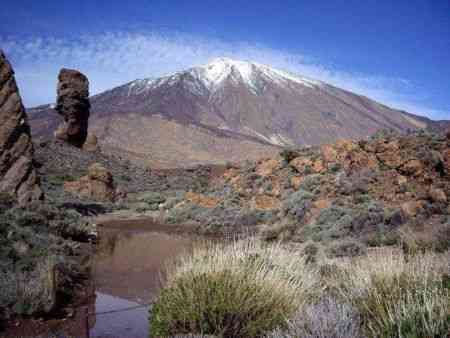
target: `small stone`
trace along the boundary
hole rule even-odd
[[[401,175],[397,176],[397,184],[399,185],[403,185],[407,183],[408,181],[407,177],[403,176],[404,175]]]

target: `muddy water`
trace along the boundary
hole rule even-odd
[[[135,338],[148,337],[149,333],[148,315],[150,310],[148,305],[157,295],[163,279],[163,272],[166,265],[176,257],[189,251],[201,241],[191,236],[181,235],[163,226],[153,224],[149,221],[117,221],[104,224],[99,230],[100,240],[94,262],[94,271],[93,276],[96,287],[96,295],[91,304],[76,310],[74,316],[65,320],[53,321],[51,325],[45,322],[33,321],[23,323],[20,327],[4,334],[0,333],[0,337],[34,337],[39,335],[43,337],[112,338]],[[50,332],[58,333],[52,336]]]
[[[156,297],[161,286],[165,266],[176,257],[190,251],[195,241],[193,237],[164,232],[159,229],[154,230],[147,223],[140,227],[136,224],[125,223],[121,226],[116,223],[108,227],[107,223],[101,230],[100,235],[101,239],[95,261],[94,274],[97,292],[96,311],[96,323],[91,330],[90,336],[99,338],[126,337],[133,338],[148,337],[148,313],[149,307],[145,306]],[[120,311],[126,309],[130,310]]]

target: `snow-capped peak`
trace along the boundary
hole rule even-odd
[[[289,82],[294,82],[312,88],[321,84],[319,81],[312,80],[283,71],[275,69],[271,67],[254,62],[234,60],[229,58],[221,57],[213,60],[209,63],[205,65],[193,68],[189,71],[193,76],[198,78],[208,89],[213,90],[219,86],[223,81],[231,76],[238,76],[251,90],[256,91],[261,80],[271,81],[281,85],[285,84]]]
[[[245,84],[253,93],[259,94],[266,83],[274,83],[281,86],[287,86],[291,83],[299,84],[306,87],[313,88],[322,85],[322,82],[313,80],[261,64],[255,62],[235,60],[230,58],[220,57],[213,60],[205,65],[194,67],[190,69],[156,79],[147,79],[132,81],[128,86],[128,95],[134,94],[138,94],[152,88],[164,85],[176,83],[183,77],[183,74],[190,74],[194,81],[190,80],[189,85],[192,91],[200,94],[204,92],[204,87],[212,94],[221,86],[226,79]]]

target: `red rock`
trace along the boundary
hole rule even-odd
[[[431,187],[429,191],[429,195],[430,199],[434,202],[447,202],[447,196],[445,192],[442,189]]]
[[[280,164],[276,159],[270,159],[268,160],[264,160],[256,166],[255,172],[260,176],[265,177],[272,175],[277,168],[279,168]]]
[[[259,210],[271,210],[278,209],[280,206],[280,201],[277,199],[273,197],[266,195],[258,195],[254,197],[253,202],[253,208]]]
[[[108,170],[98,163],[89,166],[88,175],[81,177],[78,181],[64,182],[64,190],[81,197],[103,202],[113,202],[116,198],[116,190],[114,184],[112,175]]]

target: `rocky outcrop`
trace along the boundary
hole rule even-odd
[[[64,182],[64,190],[80,197],[101,202],[114,202],[116,198],[116,190],[112,174],[99,163],[95,163],[88,168],[88,175],[82,177],[76,181]]]
[[[82,147],[86,140],[88,133],[88,121],[90,113],[89,90],[89,82],[86,76],[76,70],[66,69],[62,69],[59,74],[58,79],[56,111],[63,116],[64,122],[58,128],[55,133],[55,137],[77,147]]]
[[[98,144],[98,139],[96,135],[94,134],[88,134],[88,135],[82,149],[86,151],[93,152],[100,150],[100,148]]]
[[[0,51],[0,192],[9,194],[17,199],[20,204],[24,204],[34,200],[41,199],[43,195],[39,185],[39,181],[33,163],[33,145],[31,141],[30,130],[27,120],[27,118],[15,80],[12,68],[2,51]]]

